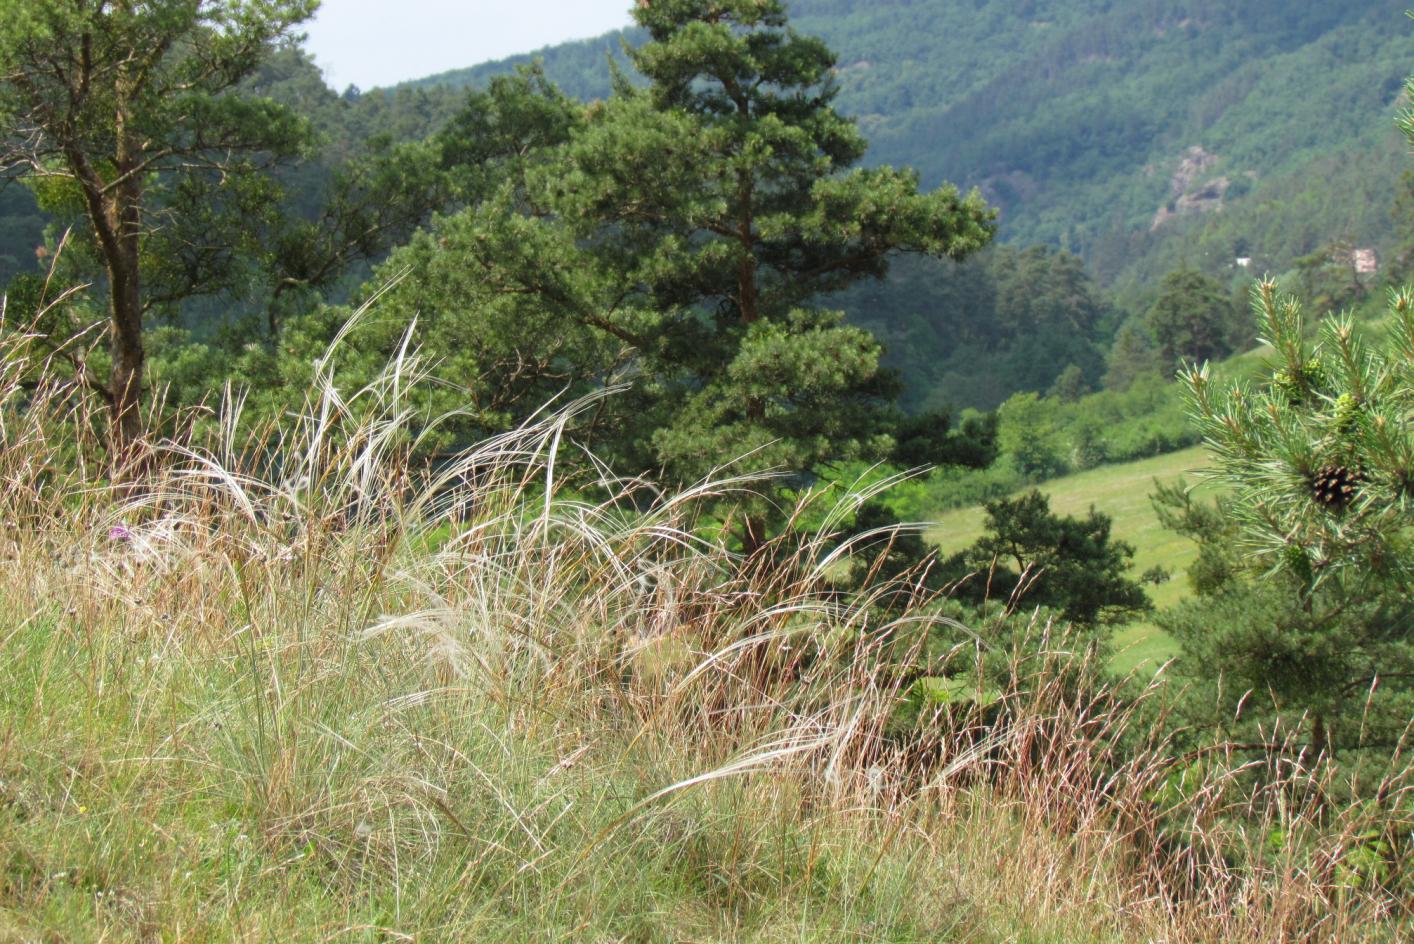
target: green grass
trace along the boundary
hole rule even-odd
[[[2,605],[0,643],[0,940],[197,940],[778,941],[1000,941],[1008,938],[953,895],[918,900],[908,892],[920,878],[942,888],[948,863],[915,843],[881,851],[885,832],[855,829],[831,814],[799,819],[791,794],[766,781],[725,780],[634,813],[635,803],[658,787],[694,773],[685,758],[651,735],[630,746],[631,733],[556,731],[547,719],[515,718],[474,684],[439,685],[418,646],[397,638],[350,645],[334,627],[260,625],[251,659],[238,635],[171,639],[153,633],[156,613],[137,611],[125,631],[89,599],[78,617],[25,618],[12,595]],[[1036,940],[1084,940],[1057,933]]]
[[[211,518],[210,527],[123,545],[91,522],[56,531],[64,542],[54,554],[17,550],[0,575],[0,941],[249,941],[780,942],[1119,944],[1154,934],[1120,927],[1114,859],[1095,862],[1037,896],[1027,889],[1037,862],[1069,863],[1070,837],[1029,826],[1014,806],[959,794],[945,813],[928,798],[883,801],[864,771],[820,776],[829,755],[809,747],[820,725],[840,725],[817,697],[803,716],[782,705],[810,691],[839,693],[841,709],[860,710],[846,680],[757,682],[758,647],[709,658],[714,623],[738,633],[742,613],[729,583],[703,637],[686,631],[636,644],[642,626],[668,625],[631,584],[611,581],[596,550],[628,562],[648,530],[574,536],[579,506],[568,506],[545,542],[521,529],[527,509],[458,532],[434,554],[425,539],[394,541],[355,532],[299,541],[293,554],[259,552],[271,536],[235,519]],[[699,615],[724,570],[687,559],[663,579],[693,580]],[[666,640],[687,660],[651,658]],[[439,571],[451,577],[423,598]],[[995,848],[1017,851],[999,865]]]
[[[555,417],[464,456],[453,479],[425,483],[401,462],[399,373],[334,408],[332,387],[281,432],[281,461],[235,469],[216,460],[252,453],[226,440],[198,459],[157,450],[163,472],[139,486],[111,489],[61,452],[72,407],[5,379],[17,361],[0,346],[0,578],[0,941],[435,941],[804,944],[1034,941],[1038,944],[1120,944],[1163,935],[1164,914],[1125,897],[1127,860],[1103,837],[1080,869],[1072,831],[1038,822],[1021,803],[992,799],[976,777],[947,796],[900,789],[907,767],[882,753],[878,732],[896,704],[883,659],[852,644],[870,610],[815,598],[826,542],[797,548],[800,564],[756,571],[683,527],[702,518],[712,486],[645,508],[605,480],[596,505],[552,474]],[[991,763],[978,749],[961,749],[953,764]],[[1037,868],[1059,876],[1035,895]]]
[[[1017,662],[1003,721],[947,712],[967,700],[960,689],[925,685],[927,701],[943,712],[913,743],[886,735],[902,683],[890,641],[931,617],[919,611],[882,624],[870,599],[820,595],[833,544],[785,537],[759,569],[689,530],[716,484],[644,508],[636,482],[594,504],[550,473],[555,417],[463,457],[446,511],[447,481],[424,483],[399,461],[400,376],[333,409],[328,389],[283,431],[281,461],[232,469],[244,451],[226,440],[197,456],[159,454],[167,466],[140,490],[97,481],[56,446],[73,406],[7,381],[0,347],[0,547],[0,941],[460,941],[673,944],[1125,944],[1156,941],[1395,941],[1390,895],[1264,856],[1170,860],[1152,841],[1162,829],[1235,854],[1279,826],[1310,862],[1334,862],[1369,825],[1361,807],[1294,816],[1284,798],[1316,795],[1305,778],[1263,785],[1268,807],[1215,758],[1211,780],[1169,802],[1174,758],[1168,738],[1132,698],[1073,698],[1073,673]],[[1183,457],[1095,473],[1139,509],[1147,476],[1183,471]],[[1253,810],[1230,836],[1211,810]],[[1063,635],[1052,654],[1069,666]]]
[[[1044,483],[1039,489],[1050,497],[1053,511],[1076,516],[1093,507],[1113,518],[1113,535],[1136,547],[1132,570],[1136,575],[1158,565],[1173,574],[1169,582],[1148,589],[1156,607],[1165,608],[1188,596],[1187,569],[1196,557],[1196,544],[1162,527],[1149,499],[1156,481],[1168,482],[1184,477],[1197,487],[1200,481],[1194,473],[1207,463],[1204,449],[1197,447],[1142,461],[1104,466]],[[1143,666],[1156,665],[1176,653],[1173,642],[1150,621],[1117,627],[1113,639],[1116,651],[1113,667],[1124,673]],[[926,535],[945,553],[957,552],[975,542],[983,533],[985,511],[978,506],[941,513]]]

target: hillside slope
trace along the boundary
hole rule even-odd
[[[1404,156],[1391,122],[1403,79],[1414,62],[1414,25],[1403,18],[1403,0],[1255,0],[1140,0],[1119,5],[1106,0],[892,0],[794,0],[790,6],[797,29],[822,36],[838,51],[842,109],[857,116],[872,143],[871,161],[917,167],[927,185],[947,180],[981,188],[1002,211],[1002,239],[1021,243],[1046,242],[1081,254],[1106,282],[1139,286],[1181,261],[1219,271],[1240,255],[1277,270],[1335,237],[1388,250],[1392,234],[1388,212]],[[576,96],[595,97],[608,93],[607,57],[638,37],[631,32],[541,50],[549,74]],[[532,57],[527,56],[430,77],[427,84],[476,84]]]
[[[1157,483],[1171,484],[1182,479],[1197,487],[1201,482],[1195,473],[1209,464],[1206,449],[1197,447],[1154,458],[1103,467],[1046,482],[1039,489],[1050,497],[1052,510],[1064,515],[1083,516],[1091,507],[1111,517],[1114,537],[1136,548],[1130,574],[1137,576],[1154,567],[1161,567],[1172,575],[1169,581],[1147,590],[1157,608],[1169,607],[1191,595],[1186,569],[1197,559],[1197,546],[1185,537],[1163,528],[1149,498]],[[1115,649],[1114,666],[1121,671],[1163,661],[1174,654],[1174,643],[1151,622],[1141,621],[1117,629],[1112,640]],[[985,511],[980,505],[941,513],[926,535],[946,556],[973,544],[984,533]],[[1209,492],[1212,486],[1201,485],[1201,492]]]

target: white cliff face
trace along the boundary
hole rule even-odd
[[[1219,157],[1196,145],[1189,148],[1181,158],[1170,179],[1170,201],[1158,210],[1151,225],[1151,231],[1156,230],[1175,217],[1196,213],[1216,212],[1222,210],[1224,197],[1231,184],[1229,177],[1221,176],[1198,183],[1201,179],[1219,163]]]

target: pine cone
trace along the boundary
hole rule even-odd
[[[1360,473],[1346,466],[1330,465],[1319,469],[1312,478],[1310,488],[1316,501],[1329,509],[1339,512],[1345,510],[1357,495],[1362,479]]]

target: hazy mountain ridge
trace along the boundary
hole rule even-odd
[[[1382,247],[1391,235],[1387,209],[1405,154],[1391,122],[1404,77],[1414,59],[1414,25],[1404,18],[1402,0],[1275,2],[1056,0],[954,2],[950,0],[798,0],[790,5],[796,29],[824,37],[838,52],[841,109],[856,115],[871,141],[870,161],[916,167],[927,185],[946,180],[981,188],[1001,210],[1003,240],[1047,243],[1081,253],[1104,280],[1134,287],[1149,282],[1180,260],[1216,271],[1231,263],[1233,242],[1246,245],[1259,264],[1280,268],[1334,237]],[[524,61],[542,57],[550,75],[572,94],[590,99],[608,93],[607,57],[639,37],[628,31],[423,79],[420,84],[477,84]],[[1216,158],[1191,184],[1200,189],[1221,181],[1208,195],[1170,192],[1174,170],[1193,146]],[[1361,175],[1331,174],[1330,161],[1358,161]],[[1313,226],[1309,214],[1280,212],[1294,205],[1320,209]],[[1320,74],[1319,92],[1306,83]]]

